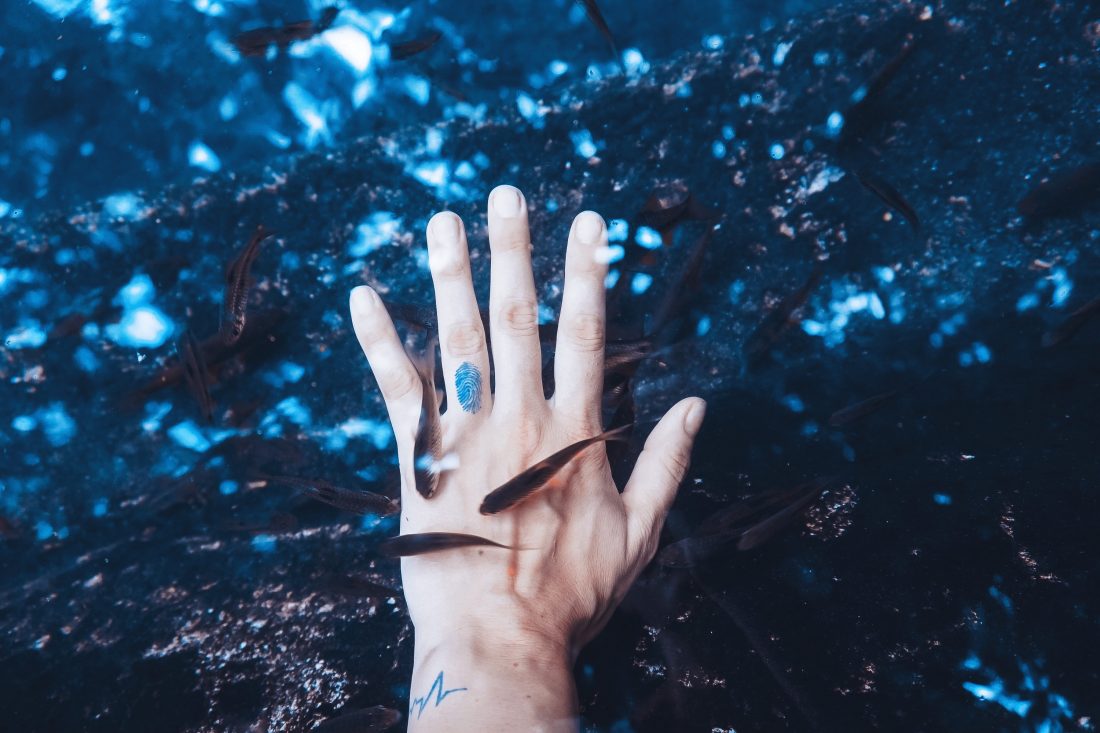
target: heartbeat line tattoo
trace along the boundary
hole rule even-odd
[[[410,717],[414,708],[417,712],[417,719],[419,719],[424,710],[432,700],[432,694],[435,693],[435,702],[433,707],[438,707],[441,702],[450,694],[462,691],[467,691],[466,687],[453,688],[446,690],[444,688],[444,672],[441,670],[435,679],[427,694],[423,697],[418,697],[413,699],[410,704]]]
[[[482,383],[480,370],[470,362],[463,362],[455,371],[455,384],[457,398],[463,410],[469,413],[477,413],[481,407]]]

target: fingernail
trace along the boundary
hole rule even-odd
[[[597,214],[593,212],[584,212],[578,217],[577,228],[577,235],[580,242],[587,244],[592,244],[597,243],[603,233],[604,225],[602,218]]]
[[[502,186],[497,189],[493,197],[493,207],[496,214],[503,218],[514,218],[520,214],[521,206],[520,194],[516,189],[509,186]]]
[[[459,228],[460,224],[457,216],[452,214],[439,214],[433,219],[432,226],[433,234],[438,243],[449,246],[457,243],[459,238]]]
[[[694,402],[688,410],[684,420],[684,429],[689,435],[693,437],[698,433],[704,418],[706,411],[706,403],[703,399],[696,398]]]
[[[351,292],[350,300],[351,310],[356,314],[364,314],[370,310],[379,297],[375,291],[369,286],[364,285],[355,287]]]

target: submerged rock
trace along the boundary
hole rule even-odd
[[[1015,206],[1046,175],[1096,160],[1097,35],[1089,4],[857,3],[655,66],[645,76],[607,78],[521,114],[482,124],[461,120],[294,158],[286,168],[218,174],[191,187],[124,195],[0,230],[0,287],[10,305],[1,367],[8,386],[0,548],[5,718],[18,730],[302,730],[340,710],[407,705],[412,633],[397,594],[398,566],[376,552],[393,519],[349,517],[257,477],[264,473],[312,477],[390,495],[394,451],[382,404],[349,326],[347,291],[367,282],[391,301],[431,302],[422,230],[433,211],[449,206],[467,221],[477,288],[487,285],[484,197],[497,182],[520,185],[530,202],[537,284],[549,320],[560,303],[565,236],[573,216],[586,207],[603,213],[623,253],[609,285],[615,336],[638,337],[668,297],[697,237],[715,227],[694,287],[676,301],[678,342],[643,365],[634,384],[639,418],[655,416],[687,392],[710,399],[709,418],[667,533],[681,539],[719,508],[753,493],[823,475],[844,475],[846,494],[823,497],[805,532],[785,531],[751,554],[732,547],[690,572],[652,569],[580,664],[585,721],[602,731],[627,718],[635,730],[992,729],[1049,721],[1068,730],[1094,711],[1096,681],[1083,656],[1098,643],[1094,561],[1098,326],[1085,324],[1072,339],[1044,351],[1042,337],[1100,292],[1100,218],[1087,202],[1054,218],[1021,218]],[[218,331],[225,267],[259,224],[275,233],[258,252],[245,332],[236,351],[209,351],[214,422],[208,425],[175,364],[175,343],[187,328],[201,341]],[[920,216],[920,231],[858,180],[865,172],[886,183]],[[836,411],[896,390],[897,396],[838,426],[828,423]],[[653,215],[693,201],[700,207],[676,226]]]

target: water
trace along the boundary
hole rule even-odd
[[[500,181],[519,184],[530,202],[543,321],[557,317],[565,232],[578,209],[595,208],[612,223],[611,336],[637,337],[660,309],[709,222],[690,218],[668,233],[641,212],[653,192],[675,203],[687,193],[719,218],[697,281],[677,303],[674,343],[642,366],[633,384],[640,419],[653,417],[687,392],[707,396],[711,409],[662,544],[697,536],[709,516],[743,498],[830,477],[831,483],[781,533],[750,552],[727,543],[691,568],[651,567],[576,668],[585,725],[592,730],[1091,730],[1097,713],[1095,529],[1097,322],[1048,349],[1042,340],[1100,292],[1100,219],[1088,196],[1058,217],[1021,217],[1016,204],[1047,175],[1096,161],[1097,25],[1088,3],[1034,6],[706,3],[691,14],[652,3],[601,3],[621,50],[620,64],[585,16],[568,3],[345,6],[329,32],[269,58],[235,58],[231,37],[256,25],[320,17],[319,5],[284,10],[244,3],[16,3],[1,9],[5,97],[0,113],[0,284],[7,398],[0,431],[6,466],[0,474],[0,614],[6,719],[18,730],[302,730],[340,710],[381,705],[407,711],[412,634],[400,600],[398,567],[374,550],[396,527],[392,518],[350,516],[256,479],[263,472],[311,477],[392,494],[393,436],[347,319],[347,291],[368,282],[389,301],[426,302],[429,293],[423,233],[429,215],[448,206],[469,223],[478,293],[487,296],[484,197]],[[204,340],[218,329],[225,266],[260,224],[275,232],[257,256],[247,329],[237,350],[216,356],[212,423],[170,368],[185,328]],[[430,50],[404,61],[384,61],[387,47],[435,29],[444,35]],[[805,283],[811,284],[791,326],[774,317]],[[921,218],[913,227],[876,180],[896,192]],[[873,80],[894,58],[901,61],[884,88]],[[365,591],[364,579],[396,590]]]

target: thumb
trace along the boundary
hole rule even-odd
[[[654,554],[662,525],[689,465],[692,446],[705,414],[706,404],[701,398],[694,397],[681,400],[667,412],[649,435],[623,492],[628,524],[628,541],[631,552],[641,556],[646,563]]]

